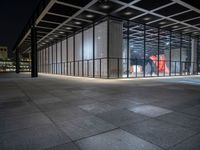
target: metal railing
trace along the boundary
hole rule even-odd
[[[44,73],[56,74],[72,76],[90,77],[101,78],[126,78],[149,77],[154,77],[173,76],[190,75],[194,74],[198,74],[200,70],[198,69],[200,65],[195,62],[187,61],[178,61],[158,60],[152,61],[148,59],[138,59],[116,58],[96,58],[98,59],[77,60],[75,61],[61,62],[45,64],[39,64],[38,67],[39,72]],[[128,66],[127,62],[129,62]]]

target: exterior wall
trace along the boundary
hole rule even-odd
[[[103,78],[139,77],[180,75],[195,74],[200,70],[200,64],[199,66],[200,59],[199,40],[196,38],[171,32],[150,27],[145,27],[136,23],[129,23],[115,19],[111,19],[109,20],[103,21],[86,28],[64,39],[55,42],[39,51],[38,52],[38,68],[39,72],[55,74],[60,74],[74,76],[79,76]],[[158,66],[154,66],[155,71],[152,71],[152,64],[161,65],[163,61],[168,70],[158,71]],[[156,57],[156,61],[151,61],[150,57],[154,55]],[[137,41],[132,33],[136,33],[139,37]]]
[[[0,60],[7,60],[8,58],[8,48],[6,47],[0,46]]]

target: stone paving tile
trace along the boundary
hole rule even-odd
[[[120,129],[117,129],[115,130],[101,134],[77,141],[77,143],[81,149],[82,150],[162,150],[162,149],[156,146],[137,137]]]
[[[105,112],[110,111],[115,109],[115,107],[113,107],[107,104],[101,103],[94,103],[92,104],[80,105],[79,107],[84,110],[94,114],[104,113]]]
[[[196,134],[196,132],[179,126],[177,125],[171,124],[164,122],[152,119],[143,122],[134,124],[130,124],[126,126],[123,126],[122,129],[135,135],[147,141],[151,142],[164,148],[169,148],[174,145],[187,138],[195,134]]]
[[[158,117],[157,119],[171,123],[179,125],[195,131],[200,132],[200,118],[199,118],[185,114],[176,112],[174,112]]]
[[[56,145],[63,144],[71,141],[70,140],[70,139],[53,125],[46,124],[38,127],[24,129],[22,130],[18,130],[14,132],[9,132],[4,134],[0,134],[0,149],[3,150],[40,150],[51,147]]]
[[[150,117],[156,117],[169,113],[173,112],[170,110],[155,106],[151,105],[142,105],[137,107],[131,108],[129,108],[129,110],[134,112],[140,114]]]
[[[130,100],[122,99],[107,99],[109,100],[100,101],[103,103],[108,104],[118,109],[126,108],[130,108],[137,107],[137,106],[142,104],[144,103],[135,102]]]
[[[127,124],[139,122],[149,119],[150,118],[139,114],[137,114],[135,113],[125,109],[119,109],[121,110],[116,110],[110,111],[96,115],[100,118],[118,127],[120,126],[127,125]]]
[[[196,106],[185,109],[184,109],[180,112],[183,112],[187,114],[196,116],[200,117],[200,105],[196,105]]]
[[[67,108],[60,109],[53,111],[53,110],[45,113],[53,120],[53,121],[57,123],[61,123],[65,121],[71,120],[76,118],[83,117],[91,116],[91,114],[90,114],[85,111],[80,109],[81,108],[75,107],[65,107]]]
[[[174,111],[181,111],[195,106],[200,104],[200,103],[199,99],[190,99],[184,98],[182,97],[178,99],[180,100],[176,100],[176,98],[174,95],[172,98],[168,98],[165,100],[152,103],[152,105],[154,105],[160,107],[166,108]]]
[[[14,116],[28,114],[32,113],[39,112],[39,109],[30,103],[26,101],[10,101],[6,102],[1,102],[0,105],[0,117],[3,117]]]
[[[71,106],[69,103],[61,101],[59,101],[57,102],[49,103],[37,104],[38,108],[41,110],[45,112],[54,111],[67,108]]]
[[[103,120],[93,116],[88,116],[90,117],[82,117],[71,120],[66,121],[59,124],[59,126],[72,140],[76,140],[90,136],[98,134],[112,129],[116,128],[116,127],[110,124]]]
[[[44,98],[38,98],[32,101],[34,102],[34,103],[39,105],[42,104],[54,103],[58,102],[62,102],[62,100],[56,97],[50,96],[52,97]]]
[[[172,148],[168,149],[171,150],[200,150],[200,134],[199,134],[197,135],[196,135],[182,142],[181,142]]]
[[[39,78],[29,78],[30,75],[19,74],[17,75],[1,74],[0,79],[0,132],[0,149],[4,150],[11,149],[19,150],[44,149],[66,149],[75,150],[79,149],[106,150],[127,150],[132,149],[141,150],[162,149],[160,147],[167,149],[180,150],[189,149],[194,150],[199,149],[199,135],[200,103],[199,99],[200,95],[200,89],[195,85],[180,83],[176,82],[177,79],[169,83],[167,79],[155,79],[147,80],[143,79],[133,80],[108,80],[68,77],[52,76],[40,75]],[[153,114],[154,119],[126,109],[133,109],[143,105],[157,106],[149,110],[143,108],[148,116]],[[75,143],[71,143],[68,134],[75,139],[80,139]],[[168,110],[172,110],[175,112],[167,113],[163,109]],[[123,130],[119,129],[115,132],[118,127],[125,129]]]
[[[31,114],[27,114],[20,116],[8,117],[0,118],[0,133],[11,131],[17,130],[19,129],[28,128],[44,124],[49,124],[52,122],[42,113],[35,113]]]
[[[46,149],[44,150],[81,150],[77,147],[78,146],[71,142],[69,143],[68,143],[56,146]]]

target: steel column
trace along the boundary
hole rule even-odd
[[[110,31],[110,17],[108,17],[107,24],[107,77],[109,80],[110,76],[110,65],[109,62],[110,64],[109,58],[110,60],[109,55],[109,47],[110,49],[109,45],[110,35],[109,37]]]
[[[129,20],[127,23],[127,78],[129,78],[129,71],[130,73],[129,68],[129,58],[130,60],[129,54],[130,56],[129,51]]]
[[[170,32],[170,37],[169,41],[170,39],[169,43],[170,49],[169,49],[170,51],[169,56],[170,54],[169,59],[169,76],[171,76],[171,49],[172,45],[171,47],[172,43],[172,32]]]
[[[145,77],[145,72],[146,68],[145,70],[146,57],[146,26],[144,24],[144,56],[143,69],[143,77]]]
[[[31,72],[31,76],[34,77],[38,77],[37,62],[37,33],[35,25],[34,24],[31,28],[31,58],[32,60],[31,65],[32,67]]]
[[[95,76],[95,23],[93,21],[93,79]],[[88,67],[88,69],[89,69],[89,68]]]
[[[16,73],[19,73],[20,71],[20,62],[19,53],[19,49],[17,48],[15,53],[16,55]]]

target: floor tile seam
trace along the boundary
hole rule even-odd
[[[185,138],[185,139],[182,140],[170,147],[168,149],[174,148],[176,146],[186,141],[199,134],[200,134],[200,132],[196,133],[190,136]]]
[[[196,115],[192,115],[181,111],[174,111],[174,110],[170,110],[172,112],[165,114],[162,115],[161,116],[164,116],[164,115],[169,115],[170,113],[178,113],[178,114],[181,114],[192,118],[194,118],[200,121],[200,116],[198,117]],[[157,118],[160,117],[160,116],[154,117]],[[169,109],[168,109],[169,110]]]
[[[39,113],[44,115],[42,112],[38,111],[36,112],[32,112],[27,114],[19,115],[8,116],[2,117],[4,120],[8,120],[6,119],[11,120],[13,119],[11,118],[16,119],[17,119],[21,117],[23,118],[24,117],[33,115],[38,114],[39,114]]]
[[[73,143],[76,147],[77,148],[79,149],[77,150],[81,150],[77,144],[72,141],[68,141],[70,142],[66,142],[62,144],[58,144],[44,149],[42,150],[48,150],[52,148],[56,148],[57,146],[61,146],[66,144]]]
[[[190,130],[186,128],[183,129],[186,129],[190,131],[195,132],[194,134],[186,138],[181,141],[179,141],[181,142],[186,139],[196,135],[197,134],[199,134],[200,132],[196,132],[192,130]],[[130,132],[125,130],[126,129],[123,129],[124,126],[119,127],[121,128],[125,131],[129,133],[135,135],[134,134]],[[160,147],[166,150],[172,147],[165,148],[158,145]],[[160,121],[162,121],[155,118],[151,118],[154,120]],[[145,140],[145,139],[143,139],[144,138],[136,135],[135,136],[142,138],[141,139]],[[145,141],[147,141],[151,143],[153,142],[147,140]],[[171,125],[171,124],[167,122],[167,123]],[[144,120],[142,123],[145,122]],[[146,121],[148,121],[147,119]],[[138,124],[137,122],[136,124]],[[155,143],[154,145],[156,145]],[[173,125],[173,124],[172,123],[172,125]],[[125,126],[126,126],[126,125],[125,124]],[[179,142],[178,142],[178,143],[179,143]]]
[[[57,98],[63,100],[61,101],[65,102],[65,100],[58,96],[50,92],[44,88],[39,87],[40,89],[53,96]],[[32,85],[35,86],[38,90],[37,86],[38,87],[37,85]],[[88,97],[89,98],[91,99],[92,98]]]
[[[118,129],[120,128],[115,126],[113,127],[115,128],[111,129],[97,133],[89,136],[84,137],[77,139],[71,141],[75,143],[77,142],[88,138],[89,138],[103,134],[105,134],[105,133],[113,131]]]
[[[54,97],[61,99],[50,92],[47,92],[49,91],[44,88],[42,88],[34,84],[30,84],[37,89],[39,89],[49,94],[49,95],[56,96]],[[29,98],[31,99],[30,96]],[[23,90],[23,89],[22,88],[22,90]]]
[[[177,124],[179,123],[172,122],[165,120],[160,119],[156,117],[157,118],[153,118],[159,121],[165,122],[172,125],[181,126],[179,127],[184,128],[191,131],[198,132],[196,133],[200,132],[200,127],[198,131],[194,129],[191,129],[193,128],[188,126]],[[200,121],[200,120],[199,119],[199,121]]]
[[[178,111],[180,110],[172,110],[169,108],[161,106],[162,107],[166,109],[168,109],[172,111],[171,113],[175,112],[176,113],[180,113],[193,117],[199,118],[200,120],[200,116],[186,113],[187,112],[183,112],[183,111],[185,109],[189,109],[193,107],[198,106],[196,105],[188,108],[185,108],[182,110]],[[155,105],[158,107],[161,107],[159,106]]]
[[[42,123],[44,124],[40,124],[28,127],[16,129],[11,131],[1,132],[0,131],[0,135],[3,134],[1,135],[6,134],[14,132],[21,131],[28,129],[34,129],[38,128],[42,126],[48,125],[52,125],[52,123]]]
[[[167,148],[163,147],[148,140],[143,138],[143,137],[136,135],[135,134],[130,132],[126,130],[121,127],[120,128],[120,129],[130,134],[135,136],[140,139],[142,139],[142,140],[152,144],[153,145],[154,145],[164,150],[167,150]]]
[[[33,104],[31,105],[35,105],[35,107],[39,109],[52,123],[58,131],[64,135],[68,138],[69,138],[69,141],[72,141],[72,139],[64,132],[58,127],[60,126],[56,126],[58,125],[47,115],[49,114],[47,114],[42,110],[34,103],[33,103],[32,99],[28,96],[24,90],[21,91],[29,98],[29,99]],[[19,85],[17,85],[20,89],[21,89]]]
[[[119,128],[125,126],[132,124],[135,124],[140,123],[154,119],[154,118],[149,117],[145,116],[146,117],[148,117],[144,119],[136,122],[132,121],[129,123],[122,125],[116,126],[117,125],[113,123],[108,121],[109,120],[105,120],[104,118],[98,116],[98,114],[97,114],[95,115],[94,116],[103,120],[110,124],[114,125],[115,126]]]

